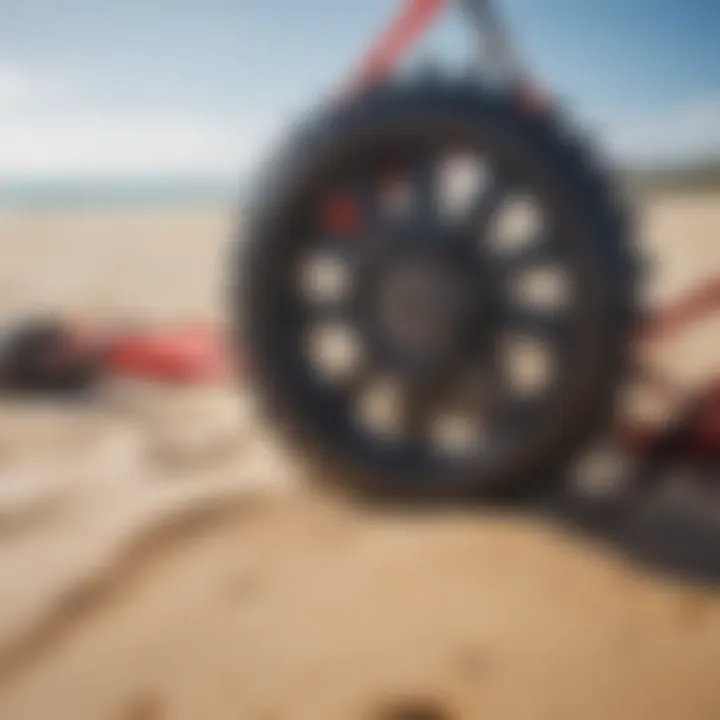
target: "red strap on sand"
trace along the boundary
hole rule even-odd
[[[231,354],[218,328],[205,325],[196,325],[188,327],[152,332],[127,333],[115,336],[109,344],[105,365],[114,374],[123,376],[169,383],[213,383],[228,380],[232,373]]]

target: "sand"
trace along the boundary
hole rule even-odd
[[[414,515],[354,507],[300,484],[290,461],[254,419],[250,403],[240,390],[227,388],[170,389],[118,383],[88,406],[71,408],[5,403],[0,407],[0,718],[11,720],[157,720],[194,719],[301,720],[606,719],[720,718],[720,593],[712,587],[688,584],[633,560],[606,544],[541,518],[479,508]],[[45,308],[96,318],[168,322],[222,318],[223,254],[234,227],[230,213],[210,211],[10,215],[1,218],[0,318]],[[720,196],[655,198],[642,207],[642,240],[655,262],[648,294],[653,301],[669,299],[720,267]],[[690,387],[716,369],[720,327],[715,321],[658,354],[657,360]]]

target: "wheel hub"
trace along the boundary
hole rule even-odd
[[[444,367],[466,349],[472,336],[483,323],[489,304],[485,287],[479,278],[477,259],[468,252],[459,238],[447,236],[431,237],[417,234],[413,236],[392,237],[385,244],[387,248],[378,255],[365,274],[361,299],[364,324],[371,351],[382,364],[392,366],[394,370],[430,372]]]

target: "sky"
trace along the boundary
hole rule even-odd
[[[0,0],[0,179],[41,180],[71,178],[171,177],[228,178],[250,170],[268,143],[319,96],[342,80],[366,45],[398,7],[400,0]],[[558,96],[583,128],[587,128],[613,157],[625,162],[670,162],[720,157],[720,4],[714,0],[498,0],[526,64]],[[457,12],[451,12],[417,51],[418,59],[460,67],[470,59],[472,38]]]

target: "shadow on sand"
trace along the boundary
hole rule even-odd
[[[710,467],[685,467],[666,461],[655,464],[623,492],[604,497],[595,497],[566,489],[532,501],[528,508],[548,518],[609,545],[632,559],[686,581],[720,586],[720,467],[716,462]]]

